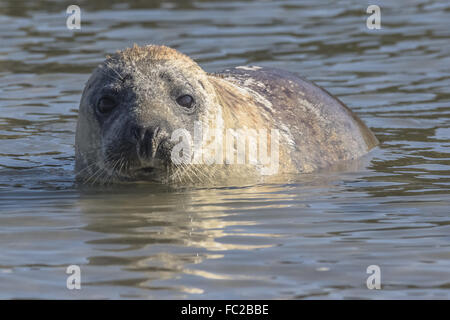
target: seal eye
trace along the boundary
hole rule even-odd
[[[194,105],[194,100],[192,96],[188,95],[183,95],[179,97],[176,100],[179,105],[185,108],[191,109]]]
[[[117,104],[115,99],[111,97],[102,97],[98,102],[97,107],[98,111],[103,114],[111,112],[116,106]]]

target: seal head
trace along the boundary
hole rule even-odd
[[[174,144],[170,139],[171,132],[179,127],[191,131],[196,120],[201,121],[209,110],[214,110],[217,103],[213,86],[209,82],[206,74],[193,60],[173,49],[163,46],[150,45],[142,47],[136,46],[114,54],[97,67],[86,84],[80,104],[76,138],[76,167],[77,177],[85,182],[128,180],[163,180],[171,174],[168,170],[170,163],[170,151]]]

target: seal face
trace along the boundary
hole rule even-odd
[[[96,68],[85,86],[80,104],[75,144],[76,158],[75,168],[78,180],[86,183],[151,180],[169,183],[210,183],[216,180],[222,180],[267,174],[267,167],[275,168],[270,174],[309,172],[337,161],[358,158],[379,143],[368,128],[346,107],[338,100],[319,87],[290,73],[276,69],[244,66],[225,70],[216,74],[207,74],[191,59],[175,50],[164,46],[149,45],[141,47],[136,46],[114,54]],[[243,131],[252,133],[248,138],[238,135]],[[192,145],[203,147],[209,143],[208,148],[191,148]],[[258,142],[251,148],[251,141]]]

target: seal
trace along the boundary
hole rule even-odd
[[[240,179],[270,175],[308,173],[340,161],[355,159],[365,154],[378,144],[376,137],[360,119],[345,105],[322,88],[292,73],[278,69],[255,66],[239,66],[216,73],[207,73],[189,57],[169,47],[154,45],[134,46],[109,56],[94,71],[85,86],[80,103],[75,143],[75,168],[77,179],[85,183],[105,183],[125,181],[157,181],[165,183],[212,183],[235,178]]]

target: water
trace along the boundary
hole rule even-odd
[[[448,299],[450,295],[450,93],[449,3],[435,1],[401,1],[382,3],[382,30],[366,29],[366,2],[353,0],[331,1],[197,1],[152,1],[146,8],[143,1],[133,1],[128,5],[113,1],[77,1],[82,10],[82,30],[74,32],[67,29],[65,9],[71,2],[2,0],[0,7],[0,298],[192,298],[196,299],[229,298],[365,298]],[[83,86],[93,68],[108,54],[134,44],[154,43],[172,46],[193,57],[208,71],[216,71],[233,65],[254,64],[292,70],[322,85],[350,106],[373,130],[383,144],[367,158],[340,168],[270,183],[216,188],[174,188],[143,184],[109,189],[81,188],[73,184],[74,136],[78,105]],[[66,268],[71,264],[80,266],[82,273],[82,290],[66,289]],[[368,265],[378,265],[381,269],[381,290],[368,290],[366,284]]]

